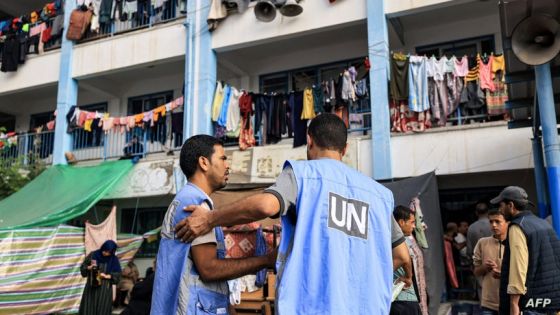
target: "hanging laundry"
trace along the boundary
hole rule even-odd
[[[241,96],[241,92],[232,86],[231,90],[227,112],[226,129],[227,132],[234,132],[238,135],[234,137],[238,137],[239,133],[240,123],[240,114],[239,99]]]
[[[84,131],[91,132],[92,130],[93,119],[86,119],[85,123],[84,124]]]
[[[345,70],[341,78],[342,79],[341,94],[341,99],[345,101],[354,101],[356,97],[355,98],[355,93],[354,89],[350,72],[347,70]]]
[[[427,110],[430,108],[430,104],[428,96],[428,79],[426,65],[426,57],[422,56],[410,56],[409,61],[408,81],[409,83],[409,109],[415,112],[422,112]]]
[[[493,56],[492,65],[492,73],[495,74],[499,71],[500,71],[503,73],[505,73],[505,60],[504,55],[500,55],[500,56],[495,55]],[[502,81],[505,81],[505,76],[502,76]]]
[[[224,97],[224,89],[221,82],[219,80],[217,83],[212,105],[212,121],[215,122],[217,121],[220,114],[222,104]]]
[[[507,86],[505,83],[505,60],[503,55],[499,56],[494,56],[492,61],[492,65],[491,69],[494,87],[494,91],[486,90],[486,103],[489,115],[499,115],[506,114],[505,103],[508,101]]]
[[[305,88],[303,94],[303,108],[301,116],[301,119],[304,120],[308,119],[312,119],[316,116],[314,110],[313,92],[311,88]]]
[[[254,133],[252,125],[252,120],[249,116],[249,118],[242,117],[241,120],[241,124],[243,127],[240,132],[239,139],[239,147],[242,151],[247,149],[256,145],[256,140],[254,136]]]
[[[391,74],[390,83],[390,90],[392,99],[396,101],[404,101],[408,100],[409,94],[409,80],[409,61],[407,56],[401,53],[394,53],[392,56],[390,65],[391,69],[390,76]]]
[[[465,78],[466,83],[467,82],[472,81],[477,81],[479,78],[479,66],[477,57],[469,57],[467,58],[468,62],[468,66],[469,70]]]
[[[477,59],[479,70],[479,76],[480,88],[484,90],[488,88],[491,92],[495,89],[493,81],[492,69],[493,61],[493,55],[489,56],[487,62],[483,61],[480,55],[477,55]]]
[[[457,77],[466,77],[469,71],[468,62],[468,58],[465,54],[465,56],[461,57],[461,59],[455,58],[455,62],[454,75]]]
[[[322,86],[315,86],[312,88],[313,92],[313,98],[314,110],[316,114],[317,114],[321,113],[325,111],[324,107],[324,103],[325,103],[323,90]]]
[[[449,112],[449,105],[448,101],[447,87],[444,81],[446,64],[448,59],[444,56],[438,60],[434,57],[429,58],[427,63],[428,75],[428,89],[429,97],[433,118],[437,120],[440,126],[445,126]]]
[[[301,115],[303,111],[303,92],[294,92],[289,95],[289,107],[291,111],[292,115],[292,124],[294,132],[294,138],[293,147],[296,147],[307,144],[307,138],[306,140],[307,132],[307,121],[300,119]]]
[[[224,127],[226,126],[227,120],[228,106],[229,106],[232,89],[229,85],[225,84],[227,85],[224,88],[224,97],[222,102],[220,114],[217,120],[217,124]]]

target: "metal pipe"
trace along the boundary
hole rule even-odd
[[[532,140],[534,167],[535,179],[537,194],[537,205],[539,216],[542,218],[546,218],[549,214],[549,207],[547,187],[547,181],[542,149],[542,142],[539,136],[535,134],[535,136]]]
[[[542,123],[542,135],[544,146],[544,152],[548,182],[549,194],[551,204],[552,220],[553,226],[557,234],[560,234],[560,146],[558,134],[555,107],[553,95],[551,74],[549,63],[543,65],[535,66],[535,79],[539,105],[540,118]]]

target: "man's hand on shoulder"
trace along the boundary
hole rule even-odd
[[[213,227],[210,221],[211,215],[211,211],[203,206],[192,205],[184,208],[184,211],[191,212],[190,216],[180,221],[175,227],[175,232],[177,238],[184,242],[191,242],[198,236],[206,234],[211,231]]]

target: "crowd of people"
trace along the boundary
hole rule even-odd
[[[480,301],[482,315],[515,314],[556,314],[560,309],[559,277],[560,265],[560,241],[549,222],[534,215],[530,209],[531,203],[525,190],[516,186],[508,186],[499,195],[490,201],[491,207],[482,201],[476,205],[477,220],[470,226],[465,222],[447,224],[444,239],[452,250],[453,263],[458,267],[457,272],[472,272],[473,278],[463,274],[464,286],[474,285],[473,290]],[[451,288],[454,275],[448,273]]]
[[[80,309],[81,314],[108,314],[100,304],[111,306],[111,285],[119,283],[120,301],[129,302],[124,314],[137,314],[130,309],[137,299],[150,303],[139,307],[144,312],[151,307],[151,314],[236,314],[230,292],[234,279],[267,268],[274,268],[277,274],[275,307],[277,314],[428,314],[423,255],[415,236],[416,208],[395,204],[390,190],[341,162],[347,147],[347,128],[340,118],[332,114],[321,114],[310,121],[307,134],[307,161],[286,161],[283,170],[274,184],[262,192],[216,209],[209,195],[227,186],[229,166],[221,140],[205,135],[192,136],[183,145],[180,156],[180,166],[188,181],[169,206],[162,225],[161,240],[154,273],[137,284],[138,272],[132,264],[121,270],[115,255],[116,244],[108,244],[88,256],[82,267],[82,275],[89,278]],[[531,213],[527,194],[522,188],[510,186],[490,201],[497,209],[488,210],[488,206],[480,202],[476,208],[479,219],[470,226],[465,222],[447,224],[444,238],[456,254],[457,265],[471,266],[478,283],[483,314],[552,314],[560,309],[560,241],[550,225]],[[282,235],[278,248],[264,255],[240,259],[225,258],[224,234],[221,227],[252,222],[270,217],[281,219]]]

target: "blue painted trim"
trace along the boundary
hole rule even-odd
[[[560,165],[560,145],[558,137],[554,98],[552,84],[550,65],[549,63],[535,67],[535,85],[537,89],[537,93],[539,108],[542,130],[542,134],[548,181],[549,195],[551,204],[552,220],[556,233],[560,235]]]
[[[78,81],[72,78],[73,54],[73,49],[74,43],[66,39],[66,33],[68,29],[70,17],[70,13],[76,8],[76,1],[65,1],[64,10],[64,32],[62,38],[59,78],[57,97],[57,113],[55,129],[55,134],[53,156],[53,164],[66,164],[65,152],[72,150],[72,135],[67,133],[67,124],[66,115],[69,111],[70,107],[77,104],[78,88]]]
[[[370,96],[371,112],[376,114],[372,116],[372,164],[373,178],[377,180],[392,179],[390,139],[390,119],[388,99],[389,53],[389,48],[387,26],[384,7],[384,0],[367,0],[367,18],[368,40],[368,54],[371,65],[370,74]]]
[[[213,134],[213,129],[211,119],[211,107],[216,84],[217,70],[217,58],[215,53],[212,48],[211,34],[206,21],[210,8],[206,1],[202,0],[193,0],[187,2],[187,44],[185,61],[185,91],[186,95],[185,102],[184,139],[197,134]]]
[[[549,214],[549,207],[547,187],[547,177],[545,169],[542,148],[542,144],[540,138],[532,138],[532,144],[534,165],[535,179],[537,195],[537,206],[540,218],[546,218]]]

